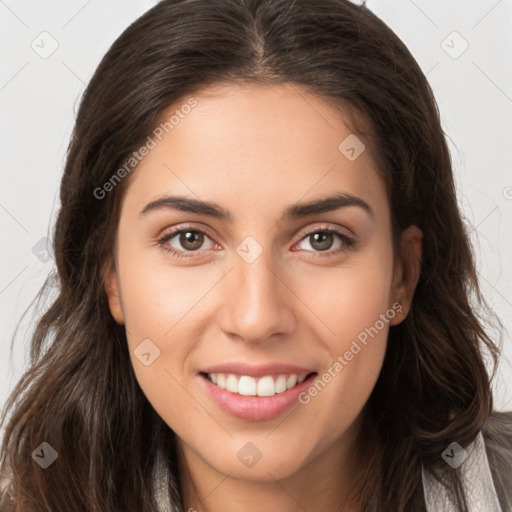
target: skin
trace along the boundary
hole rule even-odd
[[[200,103],[145,157],[130,179],[122,204],[113,265],[106,272],[106,290],[112,315],[118,323],[125,325],[135,375],[148,400],[177,436],[185,510],[215,511],[306,510],[311,511],[340,510],[356,512],[345,500],[359,462],[355,456],[363,408],[375,384],[383,362],[390,325],[401,323],[408,313],[420,270],[422,232],[413,225],[402,234],[401,257],[393,261],[390,208],[384,183],[368,149],[352,162],[337,147],[351,133],[336,110],[298,86],[244,86],[223,84],[209,87],[194,96]],[[321,376],[366,328],[372,325],[399,300],[403,309],[306,405],[297,403],[291,411],[271,421],[248,421],[232,417],[220,409],[198,383],[197,372],[208,365],[234,360],[255,363],[284,362],[314,369]],[[336,191],[354,194],[372,206],[374,219],[356,205],[296,220],[280,221],[286,206],[329,196]],[[232,222],[168,208],[139,215],[144,206],[167,193],[215,202],[233,215]],[[197,251],[177,235],[166,243],[192,257],[178,259],[156,242],[169,228],[189,225],[210,230]],[[311,236],[301,234],[303,229],[337,229],[356,240],[356,247],[348,249],[335,235],[326,252],[343,251],[325,257]],[[147,337],[161,350],[151,366],[142,365],[133,350]],[[235,250],[248,235],[263,248],[260,257],[248,264]],[[255,465],[246,468],[236,454],[249,441],[263,454]],[[168,118],[180,104],[175,104],[162,116]]]

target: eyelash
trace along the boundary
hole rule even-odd
[[[318,233],[325,233],[337,235],[343,243],[342,247],[334,250],[324,251],[305,251],[308,252],[314,252],[320,257],[327,257],[354,249],[356,242],[354,239],[335,229],[329,228],[319,228],[307,231],[301,233],[301,238],[297,243],[302,242],[307,236]],[[206,230],[192,226],[184,226],[170,232],[157,239],[158,244],[167,252],[171,253],[178,258],[190,258],[194,257],[193,254],[200,251],[179,251],[165,244],[177,234],[185,232],[197,232],[202,233],[210,238],[212,238]],[[186,256],[182,253],[188,253],[186,252],[193,253],[189,256]]]

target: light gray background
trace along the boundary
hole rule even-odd
[[[42,238],[48,236],[59,206],[58,191],[65,153],[73,125],[78,100],[99,61],[111,44],[132,21],[155,4],[154,0],[0,0],[0,144],[2,157],[0,163],[0,337],[0,407],[28,362],[27,330],[34,323],[30,316],[24,318],[11,356],[10,348],[15,326],[52,267],[54,260],[43,261],[32,252]],[[483,292],[509,331],[512,323],[512,229],[512,0],[371,0],[366,4],[393,29],[408,47],[426,74],[433,89],[441,112],[443,127],[448,136],[454,164],[460,204],[470,228]],[[504,333],[504,353],[495,386],[495,406],[501,410],[512,410],[512,342],[509,333]],[[53,44],[59,47],[48,57]]]

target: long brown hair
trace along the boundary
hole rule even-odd
[[[367,141],[388,186],[395,252],[401,232],[413,223],[423,231],[421,274],[409,315],[401,324],[391,327],[383,369],[365,407],[364,430],[380,441],[354,493],[361,510],[408,512],[425,510],[420,467],[433,468],[441,463],[441,453],[453,440],[466,447],[493,416],[492,382],[500,349],[484,330],[484,320],[496,317],[481,295],[466,225],[457,204],[451,160],[432,90],[414,58],[393,31],[365,7],[342,0],[163,0],[128,27],[104,56],[82,98],[70,144],[60,190],[61,206],[53,235],[57,274],[50,276],[40,296],[55,284],[58,293],[37,323],[30,345],[31,366],[14,389],[4,411],[2,425],[9,414],[2,446],[1,474],[10,476],[11,486],[5,496],[2,510],[33,511],[141,512],[157,510],[151,478],[157,452],[165,453],[171,480],[170,494],[176,510],[182,510],[174,434],[153,409],[137,383],[130,361],[125,331],[111,317],[104,288],[103,265],[111,260],[122,194],[129,180],[124,179],[101,197],[97,192],[146,140],[167,107],[213,83],[299,84],[343,110],[352,130]],[[58,460],[44,471],[30,455],[45,441],[58,453]],[[467,511],[457,471],[450,471],[445,478],[459,499],[460,511]],[[502,430],[493,430],[497,447],[510,438],[510,419],[501,417]],[[510,464],[506,450],[490,457],[493,474],[498,476],[498,465]],[[485,354],[490,356],[493,372],[486,369]],[[499,488],[502,505],[511,499]]]

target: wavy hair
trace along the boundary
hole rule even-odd
[[[104,267],[111,261],[122,195],[129,180],[124,179],[100,200],[96,193],[146,140],[167,107],[213,83],[298,84],[340,109],[352,130],[367,141],[386,183],[390,203],[395,254],[402,231],[414,223],[424,232],[421,273],[409,315],[401,324],[391,327],[383,368],[364,410],[364,432],[380,440],[353,492],[355,503],[366,512],[416,512],[425,510],[420,469],[439,467],[443,450],[454,440],[466,447],[482,429],[486,435],[492,472],[499,484],[500,466],[512,472],[511,416],[494,412],[491,384],[499,357],[500,346],[490,338],[485,324],[496,317],[481,294],[466,223],[457,203],[452,164],[434,95],[423,72],[400,38],[365,6],[341,0],[162,0],[128,27],[106,53],[82,96],[68,150],[60,190],[61,205],[53,234],[56,268],[39,293],[40,299],[52,291],[56,293],[33,329],[30,348],[31,364],[14,389],[4,410],[1,473],[9,476],[1,510],[32,512],[157,512],[152,476],[158,452],[164,453],[170,482],[169,493],[176,512],[182,510],[174,433],[155,412],[139,386],[130,361],[125,330],[111,317],[105,292]],[[58,461],[43,471],[30,455],[45,440],[58,452]],[[446,484],[456,496],[461,511],[468,512],[458,470],[446,473]],[[504,480],[497,488],[504,508],[512,502]],[[489,355],[492,372],[486,366]]]

